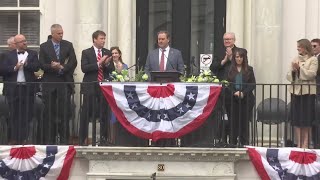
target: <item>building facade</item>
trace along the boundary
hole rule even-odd
[[[320,4],[320,0],[280,0],[262,0],[258,1],[248,0],[225,0],[221,1],[199,0],[96,0],[89,1],[85,0],[70,0],[66,1],[60,0],[53,1],[45,0],[4,0],[0,2],[1,31],[0,48],[4,49],[8,37],[18,33],[26,34],[30,47],[36,49],[40,43],[45,42],[50,32],[50,26],[55,23],[61,24],[64,29],[64,39],[73,42],[79,62],[82,50],[92,45],[91,34],[98,29],[104,30],[107,34],[107,40],[106,47],[118,46],[122,49],[124,61],[130,66],[136,64],[138,68],[143,66],[148,51],[154,48],[157,30],[168,30],[172,35],[171,46],[181,50],[188,72],[197,71],[192,65],[199,61],[201,54],[208,54],[219,55],[223,47],[222,37],[224,32],[236,32],[236,46],[247,48],[249,53],[249,63],[255,68],[257,83],[287,83],[285,76],[290,61],[296,54],[296,41],[303,38],[311,39],[319,37],[320,25],[320,15],[318,11]],[[78,65],[75,80],[81,82],[83,74]],[[274,73],[265,73],[270,71]]]

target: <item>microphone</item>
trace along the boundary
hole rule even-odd
[[[191,59],[191,64],[195,66],[197,66],[195,63],[195,56],[192,56]]]
[[[136,65],[138,72],[140,69],[139,70],[140,63],[140,57],[138,57]]]
[[[135,64],[129,67],[128,68],[127,70],[129,70],[137,65],[138,64]]]

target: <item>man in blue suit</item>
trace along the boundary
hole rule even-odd
[[[144,70],[147,75],[148,73],[149,79],[150,77],[150,72],[153,71],[177,71],[181,73],[182,74],[184,74],[184,63],[181,52],[178,50],[170,47],[169,44],[170,40],[170,36],[168,32],[166,31],[159,31],[157,35],[158,48],[153,50],[148,54]]]

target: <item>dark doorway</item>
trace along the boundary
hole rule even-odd
[[[167,30],[171,35],[171,42],[170,46],[174,48],[179,49],[182,53],[185,64],[187,68],[187,74],[196,74],[199,70],[199,64],[200,54],[210,54],[217,55],[223,47],[223,42],[222,37],[225,30],[226,0],[137,0],[136,9],[137,7],[137,51],[136,56],[138,68],[144,67],[147,55],[150,50],[157,48],[156,39],[157,32],[161,30]]]

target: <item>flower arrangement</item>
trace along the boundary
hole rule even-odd
[[[119,73],[115,71],[112,72],[110,78],[111,76],[111,81],[122,82],[126,82],[130,81],[129,75],[128,74],[128,70],[124,69]]]
[[[191,75],[193,76],[189,77],[181,76],[180,79],[181,82],[194,83],[219,83],[224,85],[228,85],[228,82],[225,80],[220,81],[216,76],[213,76],[211,70],[206,70],[202,72],[197,76]],[[128,82],[131,80],[129,76],[128,70],[122,70],[120,73],[113,71],[110,77],[111,77],[111,81],[118,82]],[[148,80],[148,76],[141,68],[135,76],[134,81],[135,82],[145,82]]]
[[[189,77],[182,77],[180,78],[181,82],[190,82],[197,83],[195,82],[204,83],[220,83],[225,84],[229,83],[225,80],[220,81],[216,76],[213,76],[211,70],[206,70],[202,72],[197,76],[192,75],[192,76],[188,78]]]
[[[118,73],[119,72],[114,71],[112,72],[110,78],[111,76],[111,81],[118,82],[129,82],[130,80],[129,74],[128,70],[124,69],[122,71]],[[148,80],[148,75],[141,70],[139,70],[138,74],[136,74],[134,81],[137,82],[144,82]]]

